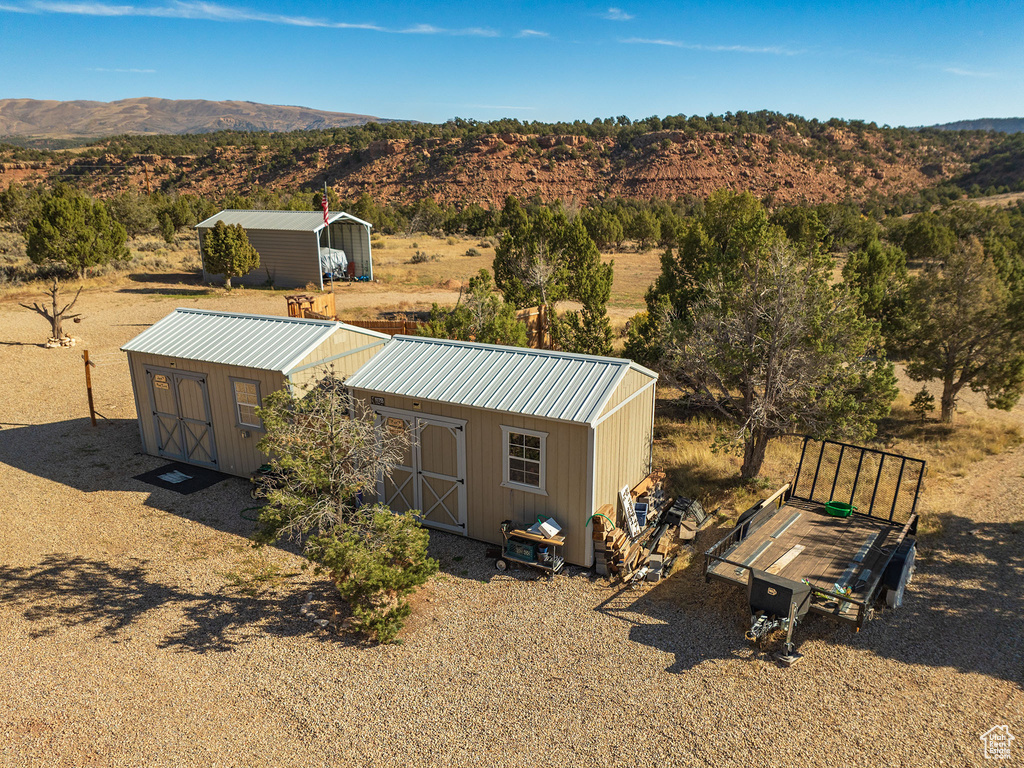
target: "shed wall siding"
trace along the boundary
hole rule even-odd
[[[611,411],[620,403],[652,381],[651,377],[631,368],[628,370],[602,411],[601,415],[607,414]]]
[[[256,381],[260,383],[260,393],[263,398],[284,385],[284,377],[277,372],[179,359],[156,355],[129,352],[130,374],[139,410],[139,420],[145,453],[158,456],[157,442],[152,414],[152,404],[145,371],[147,367],[205,374],[219,470],[226,473],[246,477],[267,460],[258,450],[256,444],[262,436],[262,431],[249,428],[250,438],[243,438],[236,422],[232,377]]]
[[[652,386],[617,411],[596,427],[595,442],[595,487],[594,510],[605,504],[612,504],[618,517],[621,513],[618,502],[618,493],[623,486],[635,487],[649,472],[650,452],[652,433],[652,420],[656,387]],[[650,377],[644,377],[649,383]]]
[[[336,376],[343,378],[348,377],[383,349],[386,340],[353,332],[343,329],[338,329],[326,341],[304,357],[294,368],[298,369],[373,344],[373,347],[333,360],[315,368],[307,368],[292,375],[290,379],[294,382],[312,377],[317,378],[323,375],[327,367],[332,367]]]
[[[587,565],[586,497],[588,430],[586,425],[572,424],[421,400],[421,409],[415,412],[412,399],[383,393],[384,407],[399,409],[424,416],[435,415],[466,420],[467,535],[471,538],[494,543],[501,543],[500,525],[503,520],[510,519],[526,523],[534,523],[538,514],[551,515],[562,526],[566,539],[564,554],[569,563]],[[546,496],[502,486],[504,465],[503,426],[547,432],[546,449]],[[353,389],[353,395],[367,404],[377,392]]]
[[[263,285],[267,282],[268,274],[272,275],[275,287],[280,288],[304,287],[309,283],[320,286],[321,276],[316,234],[312,232],[279,230],[248,230],[247,235],[250,242],[260,255],[260,266],[247,275],[233,279],[233,284]],[[204,280],[221,279],[219,275],[207,273],[204,262]],[[199,229],[200,246],[204,243],[207,229]]]

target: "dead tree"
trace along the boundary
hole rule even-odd
[[[74,320],[79,323],[80,314],[67,314],[73,307],[77,301],[82,289],[80,286],[73,300],[58,311],[59,283],[55,277],[49,291],[52,303],[52,311],[34,302],[32,305],[24,304],[19,305],[41,315],[51,323],[52,331],[51,343],[64,345],[69,338],[63,331],[62,326],[63,320]]]

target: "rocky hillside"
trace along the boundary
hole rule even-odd
[[[241,144],[231,141],[196,144],[196,137],[139,144],[113,143],[81,150],[0,156],[0,189],[10,183],[62,179],[81,184],[99,195],[145,189],[199,193],[219,200],[231,192],[250,194],[259,189],[285,190],[318,189],[326,182],[347,200],[368,192],[378,202],[404,203],[430,196],[442,203],[500,204],[508,193],[580,204],[591,198],[621,197],[633,199],[703,197],[717,189],[747,190],[778,202],[856,200],[912,192],[948,182],[1000,186],[1003,173],[978,169],[1019,168],[1020,148],[1007,151],[998,134],[977,133],[961,135],[825,125],[811,131],[785,120],[762,132],[655,130],[601,137],[572,134],[489,133],[454,137],[373,138],[380,135],[396,135],[408,128],[343,129],[325,140],[319,135],[269,136]],[[138,153],[141,146],[165,150]]]
[[[110,102],[84,101],[50,101],[26,99],[0,99],[0,138],[15,136],[46,137],[98,137],[130,133],[145,134],[170,134],[203,133],[220,130],[259,131],[288,131],[359,125],[381,119],[365,115],[320,111],[303,107],[266,105],[241,101],[176,100],[152,98],[134,98]]]

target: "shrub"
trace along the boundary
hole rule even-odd
[[[409,263],[413,264],[426,263],[429,259],[428,255],[421,251],[417,250],[411,258]]]
[[[465,253],[465,256],[470,257],[477,257],[481,255],[479,251],[475,248],[470,247]]]
[[[417,521],[411,512],[395,513],[382,504],[362,507],[356,514],[357,520],[330,535],[311,537],[308,552],[310,559],[329,571],[339,593],[352,609],[355,628],[383,643],[393,641],[412,609],[405,598],[437,571],[439,563],[426,555],[430,535]]]
[[[911,403],[911,407],[923,422],[927,419],[928,415],[935,410],[935,397],[928,392],[926,387],[922,385],[922,389],[916,394]]]

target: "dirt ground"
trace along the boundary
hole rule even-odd
[[[918,571],[903,610],[883,612],[859,634],[816,616],[798,631],[804,660],[787,671],[744,642],[745,599],[738,591],[702,582],[699,556],[664,582],[630,591],[577,568],[549,583],[517,570],[498,575],[483,545],[446,534],[431,534],[441,571],[416,600],[416,611],[399,644],[371,647],[328,633],[299,613],[310,592],[317,615],[331,618],[332,589],[284,548],[254,554],[246,538],[253,528],[247,482],[232,478],[186,497],[132,479],[166,462],[140,453],[135,407],[121,344],[180,305],[284,315],[283,293],[243,290],[210,296],[186,284],[138,281],[83,291],[76,349],[43,350],[46,324],[15,302],[39,296],[9,294],[0,301],[0,718],[0,766],[488,766],[985,766],[980,736],[995,725],[1007,725],[1018,738],[1010,766],[1024,759],[1024,447],[979,461],[967,475],[928,488],[923,504],[942,518],[942,534],[923,543]],[[412,296],[384,286],[345,286],[338,305],[355,311],[428,302],[449,292],[428,289]],[[89,426],[81,350],[89,349],[100,427]],[[701,532],[698,553],[724,533],[719,528]],[[1006,418],[1024,421],[1020,407]]]

